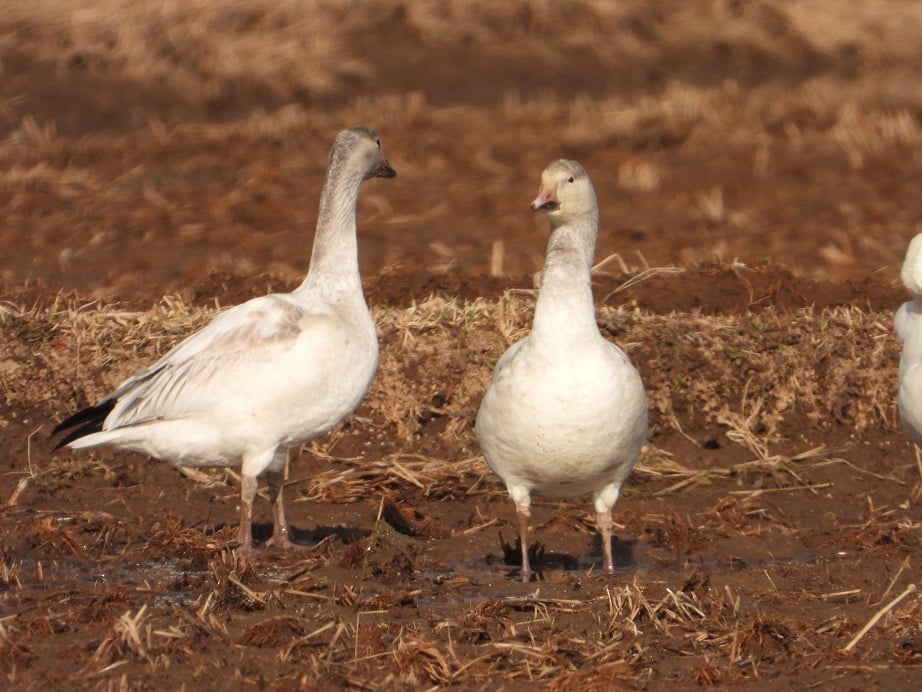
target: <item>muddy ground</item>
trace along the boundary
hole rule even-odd
[[[107,0],[80,14],[47,1],[0,14],[0,335],[0,679],[8,689],[523,688],[536,682],[553,689],[684,686],[917,689],[922,676],[922,602],[915,588],[920,557],[922,469],[899,425],[894,393],[899,350],[890,319],[905,295],[897,280],[902,253],[922,217],[922,91],[915,76],[922,36],[922,13],[906,2],[869,3],[843,17],[821,3],[661,3],[482,3],[375,2],[350,7],[318,2],[306,23],[303,3],[238,3],[154,9],[128,0]],[[383,348],[379,376],[361,409],[335,432],[291,454],[288,515],[304,553],[263,550],[246,562],[232,548],[239,508],[237,478],[222,471],[192,474],[121,451],[50,454],[53,423],[96,398],[229,304],[296,285],[306,265],[327,148],[338,128],[359,124],[375,126],[398,178],[366,183],[359,209],[360,262]],[[580,159],[595,180],[603,217],[594,285],[602,330],[638,364],[651,400],[649,443],[615,510],[618,574],[605,576],[587,502],[535,501],[533,526],[541,573],[531,584],[521,584],[503,546],[515,533],[513,506],[479,457],[471,426],[493,362],[529,326],[533,272],[540,270],[547,230],[528,210],[543,165],[560,155]],[[270,536],[266,498],[258,501],[257,543]]]

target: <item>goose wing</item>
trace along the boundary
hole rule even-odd
[[[107,430],[155,420],[180,418],[192,412],[220,405],[216,395],[216,385],[236,378],[246,385],[248,367],[270,362],[293,347],[305,327],[306,310],[285,296],[272,295],[254,299],[220,314],[204,328],[183,341],[150,367],[137,371],[97,405],[115,402],[105,424]]]

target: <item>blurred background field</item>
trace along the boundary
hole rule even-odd
[[[212,271],[296,278],[305,267],[326,151],[333,134],[345,125],[366,124],[376,128],[400,177],[389,187],[369,186],[362,203],[361,260],[366,276],[399,266],[473,275],[523,276],[540,268],[545,228],[527,209],[543,165],[557,157],[578,158],[590,172],[600,193],[603,228],[598,257],[618,252],[628,267],[776,261],[801,276],[834,280],[875,275],[891,281],[922,210],[920,153],[922,5],[912,2],[632,2],[448,0],[157,2],[110,0],[82,3],[5,1],[0,16],[0,280],[13,287],[33,279],[112,298],[179,290]]]

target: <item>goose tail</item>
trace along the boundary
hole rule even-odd
[[[106,399],[99,403],[81,410],[70,416],[55,427],[50,436],[53,437],[72,428],[69,432],[56,443],[51,452],[53,452],[85,436],[102,431],[104,421],[115,406],[115,399]]]

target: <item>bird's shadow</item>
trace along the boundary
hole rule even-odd
[[[586,567],[585,563],[581,566],[579,558],[568,553],[547,551],[541,542],[537,541],[528,546],[529,562],[538,579],[544,580],[544,569],[559,569],[570,571]],[[612,554],[615,569],[625,569],[636,565],[633,552],[636,539],[622,539],[612,536]],[[492,555],[486,557],[489,565],[499,561],[503,564],[521,569],[521,539],[517,537],[514,543],[507,543],[500,532],[499,537],[502,556],[498,558]],[[600,536],[596,534],[593,538],[591,553],[593,565],[601,565],[602,546]]]
[[[321,525],[311,529],[304,529],[289,525],[289,539],[295,544],[307,547],[315,546],[328,537],[333,536],[343,544],[348,545],[356,542],[368,536],[370,532],[354,527],[340,525],[332,526]],[[255,543],[262,545],[271,538],[274,526],[270,523],[253,523],[252,528],[252,535]]]

